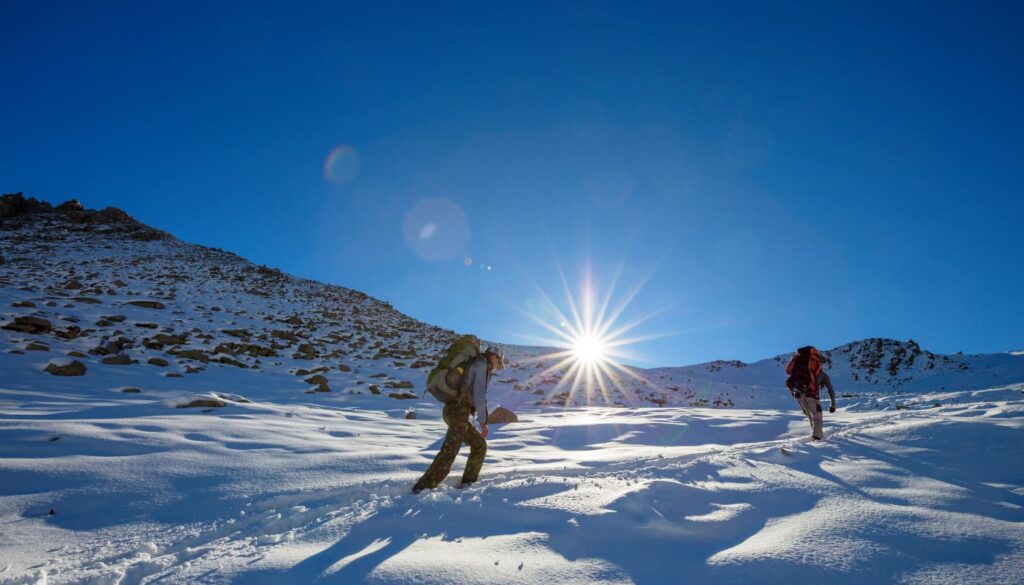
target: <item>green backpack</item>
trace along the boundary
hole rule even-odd
[[[455,399],[459,393],[462,377],[466,369],[480,354],[480,341],[475,335],[462,335],[448,349],[445,356],[429,374],[427,380],[427,391],[436,399],[443,403],[447,403]]]

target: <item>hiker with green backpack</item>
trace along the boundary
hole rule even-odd
[[[498,349],[490,348],[481,353],[479,339],[469,334],[459,338],[449,349],[446,355],[428,376],[426,391],[444,404],[443,418],[448,428],[442,447],[428,468],[412,488],[413,494],[425,489],[433,489],[446,478],[463,443],[470,445],[470,455],[459,487],[464,487],[476,481],[486,455],[488,430],[487,423],[488,412],[486,398],[488,383],[493,372],[503,369],[503,355]],[[475,413],[480,427],[478,432],[470,420],[470,415]]]

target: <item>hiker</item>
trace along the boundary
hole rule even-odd
[[[449,427],[443,444],[432,463],[413,487],[413,494],[425,489],[433,489],[445,479],[463,443],[470,445],[470,454],[459,487],[468,486],[476,481],[485,458],[488,432],[487,422],[488,412],[486,398],[488,383],[493,372],[503,369],[503,359],[500,350],[490,348],[466,360],[460,365],[452,367],[459,356],[473,353],[472,342],[480,343],[472,336],[464,336],[449,349],[448,355],[428,378],[428,392],[444,402],[443,419]],[[469,417],[475,412],[480,430],[475,429]],[[436,387],[444,382],[444,378],[449,378],[449,382],[440,392]],[[454,384],[450,383],[453,371],[457,380]]]
[[[829,377],[822,368],[820,355],[817,349],[812,346],[807,346],[798,349],[786,367],[787,379],[786,384],[792,394],[809,420],[812,432],[811,440],[821,440],[823,436],[822,410],[819,399],[820,386],[825,385],[828,390],[831,401],[830,413],[834,413],[836,408],[834,391]]]

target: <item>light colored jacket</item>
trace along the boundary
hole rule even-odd
[[[491,374],[489,366],[486,359],[476,359],[469,367],[464,374],[462,382],[462,391],[467,392],[470,403],[475,409],[478,422],[482,425],[487,424],[488,410],[486,398],[488,385]]]

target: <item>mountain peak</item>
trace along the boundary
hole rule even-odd
[[[22,192],[0,195],[0,220],[11,220],[14,228],[36,221],[60,222],[73,231],[96,231],[97,228],[127,236],[131,239],[144,241],[172,239],[171,235],[166,232],[153,228],[140,222],[121,209],[109,206],[101,210],[88,209],[77,199],[71,199],[57,205],[31,197],[25,197]]]

